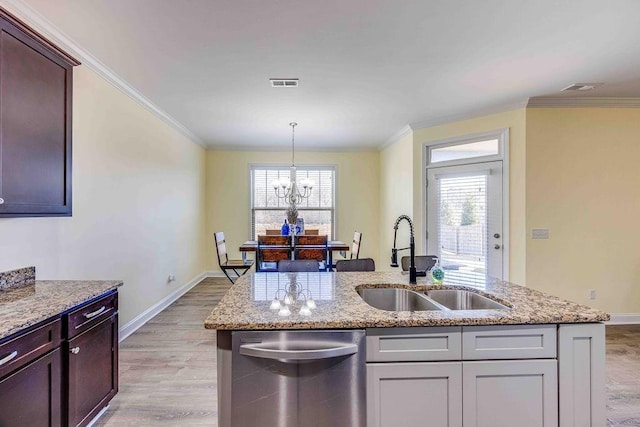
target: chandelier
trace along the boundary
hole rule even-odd
[[[301,179],[297,184],[296,177],[295,154],[295,126],[297,126],[297,122],[292,122],[289,124],[292,128],[292,161],[290,169],[290,174],[289,179],[285,177],[271,182],[277,197],[284,200],[288,204],[290,208],[294,209],[306,198],[310,197],[314,183],[311,179],[305,178]]]
[[[284,290],[280,288],[278,278],[278,289],[270,305],[270,310],[277,310],[279,316],[286,317],[292,314],[291,308],[299,304],[300,308],[298,314],[302,316],[310,316],[313,310],[317,307],[315,302],[312,297],[311,291],[308,288],[308,277],[309,273],[307,273],[307,288],[301,288],[297,281],[298,276],[304,273],[289,273],[287,279],[289,283],[286,285]]]

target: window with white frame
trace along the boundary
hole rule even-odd
[[[272,181],[289,178],[290,170],[288,166],[273,166],[253,165],[250,172],[251,194],[251,240],[257,240],[257,235],[264,235],[268,229],[280,229],[286,217],[287,202],[277,196],[272,185]],[[329,235],[329,240],[333,239],[335,219],[335,180],[336,174],[334,166],[297,166],[296,182],[300,182],[305,178],[313,181],[313,188],[310,196],[304,199],[298,207],[299,217],[304,219],[305,229],[318,229],[320,235]]]

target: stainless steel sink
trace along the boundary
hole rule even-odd
[[[426,292],[427,296],[447,308],[453,310],[466,310],[489,309],[508,309],[509,307],[476,293],[464,290],[448,289],[438,289],[436,290],[430,290]]]
[[[407,289],[397,288],[364,288],[357,291],[364,301],[368,304],[381,310],[392,311],[416,311],[441,310],[442,308],[427,298],[422,294]]]

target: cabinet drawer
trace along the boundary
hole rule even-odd
[[[0,378],[5,375],[59,346],[61,338],[61,323],[60,319],[56,319],[37,328],[0,345]]]
[[[463,327],[462,338],[463,360],[513,359],[530,358],[556,358],[556,325],[510,325],[508,326],[477,326]]]
[[[67,337],[70,338],[88,329],[114,314],[117,310],[117,293],[114,292],[99,299],[74,310],[68,314],[67,331]]]
[[[461,327],[434,327],[432,328],[401,328],[379,329],[368,329],[366,338],[367,356],[367,362],[417,361],[452,360],[461,360]]]

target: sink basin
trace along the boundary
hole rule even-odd
[[[410,290],[398,288],[365,288],[357,291],[364,301],[368,304],[380,310],[393,311],[416,311],[441,310],[441,307],[431,301],[422,294]]]
[[[436,290],[431,290],[426,292],[427,296],[447,308],[453,310],[466,310],[489,309],[508,309],[509,307],[476,293],[464,290],[446,289],[438,289]]]

